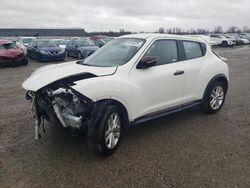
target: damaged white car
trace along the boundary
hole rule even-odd
[[[66,127],[81,132],[86,132],[89,148],[99,155],[110,155],[116,150],[124,132],[130,125],[140,123],[172,113],[180,110],[199,105],[206,113],[214,113],[220,110],[223,105],[227,92],[229,76],[226,60],[211,50],[209,45],[202,40],[194,38],[180,36],[159,34],[136,34],[117,38],[98,50],[92,55],[84,60],[47,66],[37,69],[23,84],[23,88],[27,90],[27,99],[31,101],[31,110],[36,114],[35,137],[39,138],[39,132],[45,120],[56,126]]]

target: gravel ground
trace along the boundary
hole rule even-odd
[[[205,115],[197,108],[187,110],[131,128],[115,154],[107,158],[100,158],[94,155],[88,150],[85,137],[79,137],[62,130],[56,130],[48,124],[45,125],[47,132],[39,141],[34,141],[34,120],[28,113],[29,106],[24,97],[25,91],[21,88],[21,84],[32,71],[45,64],[31,61],[27,67],[9,68],[0,68],[0,174],[0,187],[134,187],[213,187],[217,188],[230,187],[250,187],[250,86],[249,82],[250,76],[250,46],[233,48],[215,49],[221,54],[228,59],[231,74],[230,87],[224,107],[220,112],[214,115]]]

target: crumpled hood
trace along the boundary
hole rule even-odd
[[[23,82],[22,87],[27,90],[36,91],[45,86],[58,80],[72,76],[78,75],[81,74],[92,74],[96,76],[102,76],[114,74],[116,70],[116,67],[97,67],[89,66],[78,64],[75,62],[70,62],[66,63],[63,63],[45,66],[39,68],[31,74],[29,78],[28,78]]]
[[[6,57],[13,58],[17,56],[22,54],[24,52],[20,49],[10,49],[8,50],[0,50],[0,57]]]

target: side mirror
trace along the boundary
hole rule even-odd
[[[76,48],[78,48],[78,45],[73,46]]]
[[[138,64],[136,68],[139,69],[146,69],[155,65],[156,64],[158,60],[157,57],[153,56],[145,56],[145,58],[144,56]]]
[[[39,47],[35,46],[33,47],[36,49]]]

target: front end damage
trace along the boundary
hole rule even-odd
[[[35,124],[35,139],[41,138],[39,131],[42,127],[45,133],[44,124],[44,120],[47,120],[51,124],[55,126],[60,126],[66,128],[68,128],[82,132],[82,131],[86,130],[88,122],[91,117],[91,113],[94,107],[93,101],[73,89],[69,86],[55,86],[47,86],[41,89],[36,92],[28,91],[25,97],[31,102],[31,106],[30,111],[34,114],[36,119]]]

